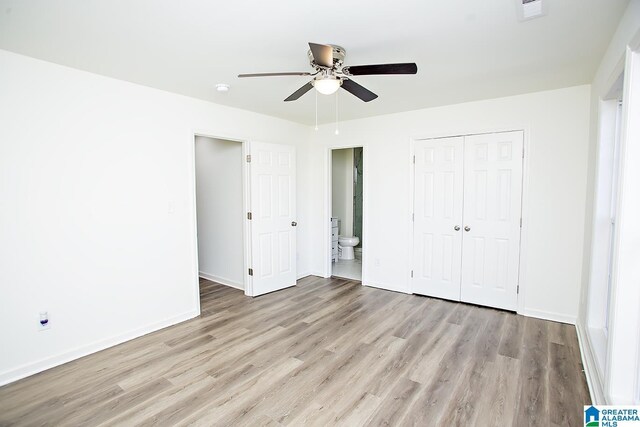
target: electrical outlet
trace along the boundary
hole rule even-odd
[[[374,264],[376,267],[380,267],[381,263],[380,264],[380,260],[379,258],[375,258],[374,263]]]
[[[47,330],[51,328],[51,325],[49,316],[48,312],[44,311],[39,313],[38,320],[38,330],[40,331]]]

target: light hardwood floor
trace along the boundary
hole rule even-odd
[[[300,280],[298,286],[253,299],[244,296],[243,292],[203,280],[201,284],[202,317],[153,333],[0,388],[0,425],[203,425],[300,425],[535,426],[582,426],[582,405],[590,403],[581,364],[575,330],[572,326],[529,318],[491,309],[363,287],[357,281],[311,277]]]

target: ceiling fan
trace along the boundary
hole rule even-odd
[[[340,46],[309,43],[308,57],[314,72],[284,72],[240,74],[238,78],[255,77],[286,76],[310,76],[314,78],[284,100],[286,102],[296,100],[313,88],[322,94],[333,94],[341,87],[365,102],[372,101],[379,96],[350,79],[352,76],[369,75],[417,74],[417,65],[413,63],[378,64],[374,65],[343,66],[346,50]]]

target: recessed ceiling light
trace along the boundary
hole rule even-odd
[[[219,92],[228,92],[230,89],[230,85],[222,83],[218,83],[220,84],[216,84],[216,90]]]

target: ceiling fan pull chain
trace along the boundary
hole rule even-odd
[[[337,135],[339,134],[338,123],[338,91],[336,91],[335,94],[336,103],[335,108],[336,115],[335,122],[335,135]]]

